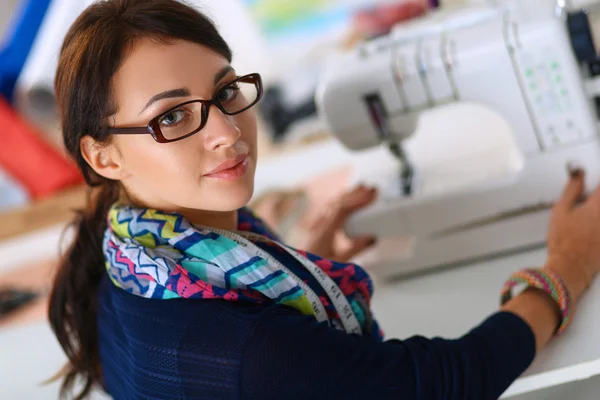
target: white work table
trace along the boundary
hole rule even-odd
[[[545,249],[538,249],[443,270],[396,282],[376,282],[373,304],[374,311],[388,337],[407,338],[414,335],[433,337],[457,338],[466,333],[499,308],[499,292],[503,283],[511,273],[521,268],[541,265],[545,258]],[[540,354],[529,369],[504,395],[516,399],[563,399],[564,389],[561,384],[583,380],[600,374],[600,343],[597,339],[600,333],[600,282],[597,281],[581,302],[571,328],[561,337],[556,339]],[[588,382],[570,386],[569,400],[585,400],[594,398],[579,393],[591,385],[600,391],[600,378]],[[539,390],[545,389],[543,397]],[[522,396],[528,392],[531,397]]]

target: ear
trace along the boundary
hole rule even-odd
[[[123,172],[119,155],[115,148],[114,144],[100,144],[91,137],[86,135],[80,141],[80,150],[83,157],[93,170],[99,175],[108,179],[115,180],[121,180]]]

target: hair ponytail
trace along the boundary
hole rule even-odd
[[[107,216],[109,208],[118,198],[118,189],[115,184],[107,184],[100,187],[95,196],[90,192],[87,210],[79,211],[74,223],[77,231],[74,241],[62,260],[56,275],[49,303],[49,316],[50,324],[59,342],[69,359],[69,363],[63,371],[64,379],[61,388],[61,396],[71,391],[78,375],[83,379],[84,387],[76,399],[82,399],[89,393],[94,383],[101,382],[101,371],[98,350],[97,338],[96,303],[98,288],[105,271],[102,244],[104,232],[107,226]]]

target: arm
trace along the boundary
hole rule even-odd
[[[571,174],[571,178],[558,202],[552,212],[548,237],[548,258],[544,268],[554,271],[562,278],[569,290],[576,305],[591,284],[600,267],[600,187],[584,201],[584,173],[580,170],[573,170]],[[538,351],[545,347],[553,336],[560,322],[560,312],[555,302],[544,292],[536,290],[528,290],[505,305],[502,309],[520,316],[531,327],[536,339],[536,347]]]
[[[248,343],[241,374],[242,398],[310,398],[314,400],[322,398],[386,398],[461,399],[465,398],[496,399],[525,370],[532,360],[536,350],[542,349],[553,336],[560,321],[558,308],[550,297],[541,291],[527,290],[505,305],[500,313],[494,315],[480,326],[458,340],[428,339],[419,337],[380,344],[332,330],[315,322],[309,317],[279,316],[273,324],[259,323]],[[581,201],[584,191],[583,171],[574,171],[565,191],[553,210],[548,239],[548,260],[545,267],[559,274],[567,285],[575,302],[579,300],[600,268],[600,189],[596,190],[586,201]],[[347,207],[350,211],[334,214],[332,226],[340,225],[352,209]]]
[[[382,343],[332,329],[285,307],[273,307],[257,324],[246,345],[241,372],[241,399],[367,399],[433,399],[462,400],[467,398],[480,400],[497,399],[528,366],[534,358],[534,338],[530,329],[521,319],[511,313],[495,314],[468,334],[457,340],[427,339],[417,336],[404,341],[395,340]]]

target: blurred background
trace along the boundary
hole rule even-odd
[[[86,191],[80,174],[64,154],[53,92],[53,80],[60,46],[67,29],[81,11],[93,1],[87,0],[0,0],[0,161],[0,399],[57,399],[58,384],[42,384],[62,367],[65,359],[46,322],[45,310],[47,293],[61,245],[68,245],[69,231],[65,229],[75,209],[84,205]],[[285,180],[302,185],[301,178],[279,177],[269,166],[270,160],[290,159],[299,151],[332,140],[316,114],[314,93],[319,73],[328,54],[350,48],[362,40],[384,34],[395,24],[423,14],[438,6],[437,1],[420,0],[186,0],[211,16],[234,51],[234,66],[239,73],[260,72],[265,79],[266,93],[259,109],[261,165],[257,174],[257,199],[263,199],[277,182]],[[311,185],[330,184],[344,174],[343,170],[329,169],[324,161],[320,180],[311,180]],[[442,1],[442,7],[454,6],[463,0]],[[268,211],[273,209],[273,203],[261,204]],[[100,392],[95,398],[105,398]]]

